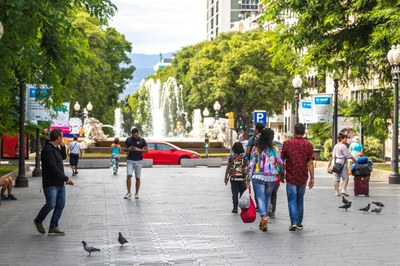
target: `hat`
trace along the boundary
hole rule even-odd
[[[361,140],[359,136],[355,136],[353,139],[353,141],[357,142],[361,142]]]

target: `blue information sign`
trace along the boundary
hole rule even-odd
[[[267,125],[267,112],[265,111],[254,111],[253,114],[253,119],[254,125],[255,125],[260,122],[264,124],[265,125]]]

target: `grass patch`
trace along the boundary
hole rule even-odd
[[[111,154],[107,153],[83,153],[83,158],[99,157],[104,158],[111,158]],[[125,154],[120,154],[121,158],[125,158],[126,157]]]
[[[390,167],[375,167],[373,168],[377,170],[392,171],[392,168]]]
[[[95,157],[100,158],[111,158],[111,154],[105,153],[84,153],[83,156],[83,158],[91,158]],[[211,157],[227,157],[231,154],[227,153],[209,153],[208,156]],[[199,153],[201,157],[201,158],[205,158],[205,153]],[[125,158],[127,156],[124,154],[120,154],[121,158]]]
[[[227,157],[231,154],[227,153],[214,153],[210,154],[209,152],[208,157]],[[201,157],[201,158],[205,158],[206,156],[206,154],[204,153],[199,153]]]
[[[18,167],[18,165],[2,165],[4,166],[0,166],[0,176],[6,175],[7,174],[17,169]]]

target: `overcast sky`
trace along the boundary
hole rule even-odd
[[[110,22],[110,26],[115,27],[118,31],[126,36],[126,39],[132,43],[133,53],[156,54],[169,52],[178,50],[184,46],[194,44],[206,39],[206,0],[112,0],[119,10]]]

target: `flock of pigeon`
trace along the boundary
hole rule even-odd
[[[82,241],[83,246],[84,250],[88,252],[90,257],[92,252],[100,252],[100,249],[96,248],[92,246],[91,246],[84,241]],[[127,243],[129,242],[124,238],[120,232],[119,233],[118,241],[122,246]]]
[[[372,213],[376,213],[377,214],[381,213],[382,210],[384,206],[384,204],[380,202],[372,201],[374,202],[370,202],[375,205],[374,209],[371,210]],[[340,206],[338,207],[345,210],[346,212],[351,206],[352,202],[347,200],[343,195],[342,197],[342,201],[344,205]],[[370,208],[371,208],[371,204],[369,203],[368,205],[364,207],[359,209],[359,211],[363,211],[364,213],[369,212]]]

